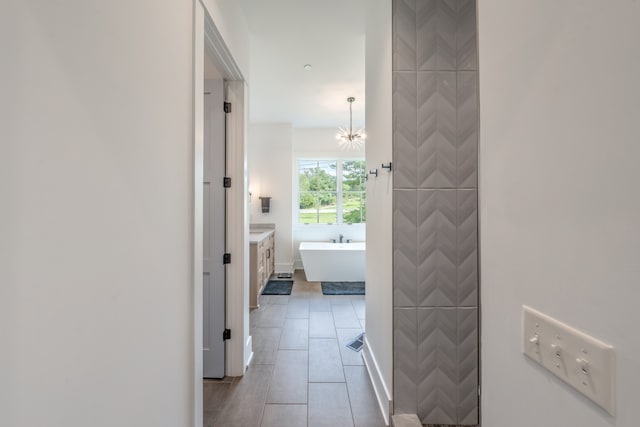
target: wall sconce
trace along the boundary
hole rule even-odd
[[[262,196],[258,198],[261,200],[261,207],[262,213],[269,213],[270,209],[270,203],[271,197],[262,197]]]

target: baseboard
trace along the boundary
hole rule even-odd
[[[245,345],[245,355],[247,355],[247,357],[245,361],[245,370],[250,364],[254,354],[252,350],[252,337],[253,336],[249,335]]]
[[[302,270],[303,268],[302,260],[300,259],[298,259],[294,261],[293,265],[295,270]]]
[[[293,262],[290,262],[286,263],[275,263],[274,270],[275,273],[293,273],[294,271],[294,264]]]
[[[389,425],[392,402],[391,396],[385,384],[374,354],[371,352],[368,341],[365,334],[365,344],[362,350],[364,362],[373,386],[380,409],[386,424]]]

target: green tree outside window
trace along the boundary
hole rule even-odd
[[[299,223],[310,224],[360,223],[365,221],[366,214],[365,199],[365,162],[361,160],[299,160]]]

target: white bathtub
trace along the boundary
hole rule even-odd
[[[301,242],[299,248],[304,269],[308,281],[365,281],[365,242],[340,243],[322,242]]]

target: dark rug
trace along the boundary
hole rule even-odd
[[[265,286],[263,290],[262,295],[290,295],[292,288],[293,284],[293,280],[270,280]]]
[[[322,289],[323,295],[365,295],[365,282],[359,281],[361,282],[321,282]]]

